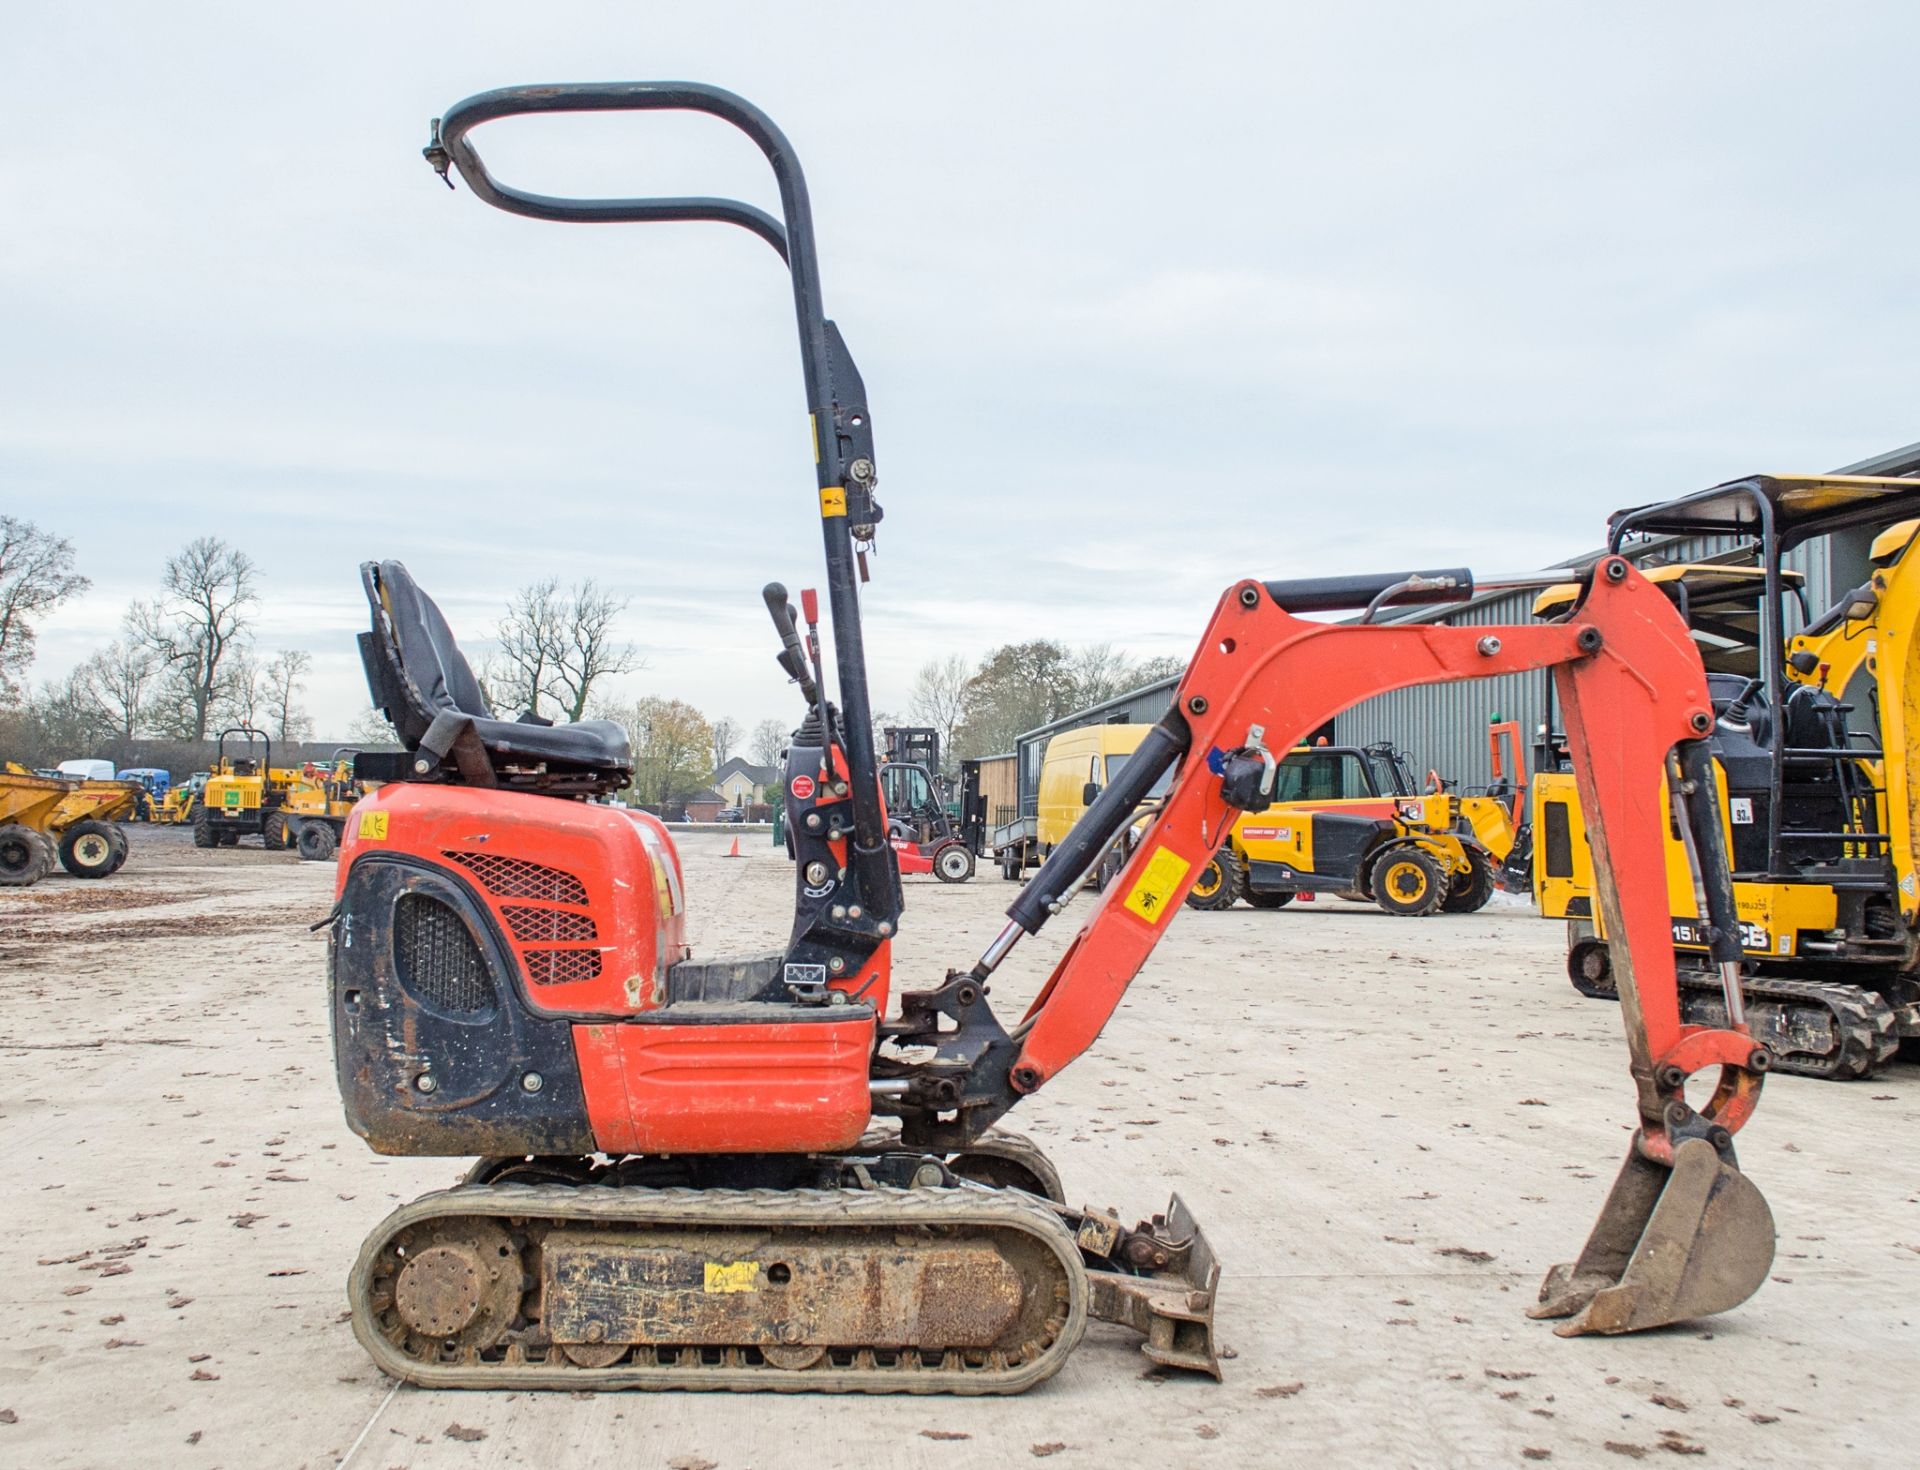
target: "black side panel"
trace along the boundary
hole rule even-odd
[[[1249,887],[1255,892],[1341,892],[1352,888],[1352,874],[1348,870],[1336,874],[1304,873],[1284,863],[1256,859],[1249,862]]]
[[[458,879],[415,862],[375,854],[358,858],[349,874],[330,948],[331,1014],[338,1080],[349,1125],[379,1153],[446,1156],[591,1153],[595,1148],[567,1020],[540,1018],[525,1009],[514,981],[511,958],[478,902]]]
[[[1567,803],[1559,801],[1548,801],[1543,804],[1543,821],[1544,831],[1542,841],[1545,875],[1550,878],[1569,879],[1574,876],[1574,869],[1570,825]]]
[[[1392,824],[1377,819],[1330,813],[1317,813],[1312,816],[1312,854],[1315,873],[1323,877],[1340,879],[1343,887],[1354,886],[1362,857],[1380,838],[1390,834]]]

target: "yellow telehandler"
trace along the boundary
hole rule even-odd
[[[1518,835],[1515,817],[1519,807],[1505,790],[1460,795],[1432,772],[1418,784],[1405,754],[1386,742],[1364,747],[1321,745],[1296,747],[1277,763],[1273,806],[1237,818],[1225,843],[1203,869],[1185,902],[1193,908],[1226,909],[1242,898],[1255,908],[1280,908],[1302,895],[1326,893],[1357,901],[1373,901],[1390,914],[1405,916],[1475,912],[1489,901]],[[1492,726],[1496,762],[1502,736],[1517,729],[1510,721]]]

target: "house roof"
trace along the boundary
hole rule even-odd
[[[714,803],[725,804],[725,797],[716,790],[709,789],[684,798],[685,802],[693,804],[706,803]]]
[[[776,767],[755,765],[740,757],[732,757],[717,770],[713,779],[716,786],[736,774],[740,775],[753,785],[760,786],[769,784],[778,779],[780,772]]]

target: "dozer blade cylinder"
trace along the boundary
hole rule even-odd
[[[1559,1336],[1629,1333],[1723,1312],[1744,1302],[1765,1280],[1775,1253],[1775,1229],[1771,1212],[1757,1186],[1702,1138],[1679,1143],[1671,1168],[1641,1156],[1636,1140],[1578,1260],[1552,1268],[1529,1315],[1535,1318],[1571,1318],[1554,1329]]]

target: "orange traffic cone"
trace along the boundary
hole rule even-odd
[[[725,856],[731,858],[738,858],[743,856],[740,850],[740,842],[738,836],[735,836],[732,843],[729,851]]]

